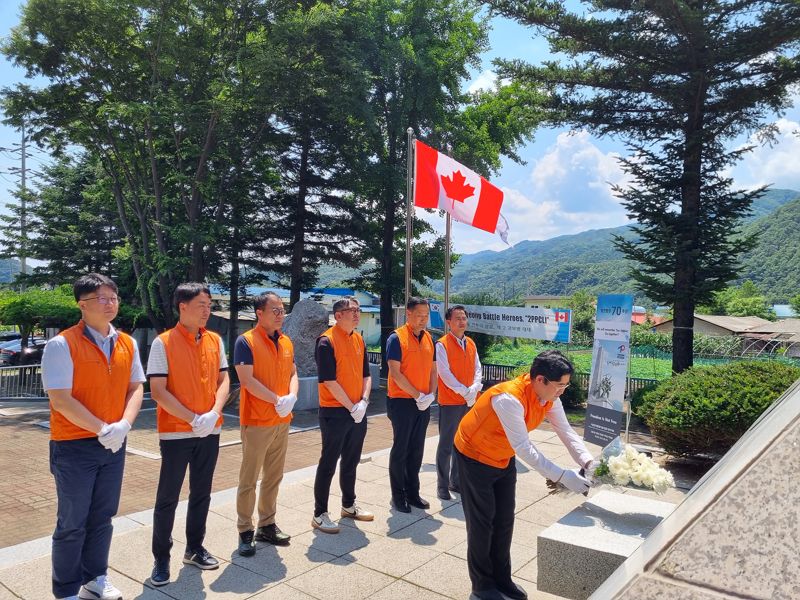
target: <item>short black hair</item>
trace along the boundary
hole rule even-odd
[[[265,292],[261,293],[253,298],[253,306],[254,310],[264,310],[267,304],[270,297],[273,297],[282,303],[282,299],[276,292],[270,291]]]
[[[411,310],[420,305],[429,306],[429,301],[426,299],[421,297],[411,296],[408,300],[406,304],[406,309]]]
[[[205,284],[200,282],[188,282],[179,284],[176,289],[173,296],[173,300],[175,308],[179,313],[180,310],[179,305],[182,303],[188,303],[203,292],[211,298],[210,288]]]
[[[446,320],[450,320],[453,315],[453,312],[459,310],[463,311],[466,315],[467,312],[465,307],[462,305],[457,305],[449,307],[445,313],[445,318]]]
[[[358,305],[359,303],[355,297],[351,296],[345,296],[335,302],[332,306],[332,310],[334,314],[341,311],[346,310],[351,302]]]
[[[101,287],[106,286],[114,290],[115,293],[118,293],[118,288],[115,282],[107,276],[97,273],[89,273],[78,278],[73,285],[73,292],[76,301],[80,300],[81,296],[95,292]]]
[[[550,381],[560,381],[564,375],[571,375],[575,372],[572,364],[564,354],[557,350],[548,350],[541,353],[534,358],[530,371],[530,376],[533,380],[537,375],[541,375]]]

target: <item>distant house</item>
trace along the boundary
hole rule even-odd
[[[526,308],[569,308],[569,297],[556,295],[531,295],[523,298],[523,306]]]
[[[753,327],[741,335],[746,339],[745,346],[746,351],[770,353],[780,350],[790,357],[800,357],[800,318],[788,318]]]
[[[769,324],[768,320],[753,316],[742,317],[711,315],[706,315],[694,314],[694,333],[716,336],[724,336],[739,335],[755,327],[762,325]],[[674,319],[669,319],[655,326],[654,331],[662,333],[672,333],[674,323]]]
[[[794,318],[800,318],[800,315],[796,314],[791,305],[785,304],[776,304],[772,306],[772,307],[776,315],[779,319]]]

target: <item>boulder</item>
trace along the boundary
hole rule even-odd
[[[285,319],[282,331],[291,339],[294,346],[295,362],[300,377],[316,375],[317,371],[314,357],[316,340],[329,326],[328,321],[329,317],[327,308],[312,300],[306,299],[296,303],[291,312]]]

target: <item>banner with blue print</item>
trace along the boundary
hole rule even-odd
[[[586,424],[583,437],[588,441],[604,446],[615,438],[619,434],[624,417],[623,411],[626,389],[628,368],[630,356],[630,336],[633,301],[633,295],[598,295],[591,373],[587,401]]]
[[[467,331],[469,332],[508,337],[512,337],[569,343],[571,339],[572,311],[568,309],[531,308],[466,305],[468,324]],[[443,330],[445,309],[443,302],[432,302],[428,328]]]

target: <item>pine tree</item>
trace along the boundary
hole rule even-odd
[[[626,141],[632,154],[622,164],[633,177],[633,186],[617,190],[630,217],[637,221],[638,240],[616,240],[617,246],[637,264],[631,273],[648,297],[674,307],[673,370],[678,373],[692,365],[693,316],[696,304],[706,302],[736,276],[738,255],[754,241],[735,237],[740,222],[761,190],[737,191],[723,171],[744,156],[748,148],[726,149],[736,137],[758,130],[767,140],[773,132],[764,121],[789,105],[788,87],[799,79],[798,41],[800,37],[800,3],[792,0],[586,0],[584,13],[571,13],[560,1],[490,0],[495,11],[545,32],[553,51],[566,54],[570,60],[548,62],[539,67],[507,60],[500,63],[500,75],[550,92],[549,113],[553,122],[588,128],[600,135],[616,135]]]

